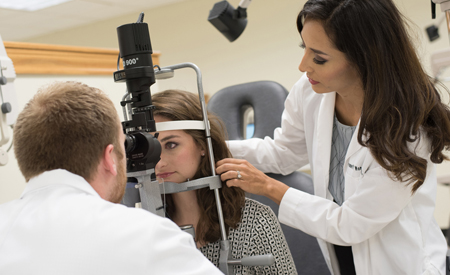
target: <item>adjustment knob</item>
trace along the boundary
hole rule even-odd
[[[11,104],[9,102],[5,102],[7,103],[3,103],[1,106],[1,109],[2,113],[6,114],[11,112],[12,110]]]
[[[5,76],[1,76],[0,79],[0,85],[6,85],[7,83],[7,78]]]

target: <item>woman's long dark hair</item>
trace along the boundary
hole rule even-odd
[[[152,95],[152,104],[156,107],[152,114],[164,117],[171,120],[203,120],[199,99],[197,95],[189,92],[178,90],[168,90]],[[201,213],[199,221],[196,230],[196,240],[206,242],[215,242],[221,238],[218,216],[214,194],[214,192],[208,188],[197,189],[197,198]],[[225,225],[227,234],[230,228],[236,228],[241,219],[242,211],[245,201],[245,194],[242,189],[228,186],[223,183],[220,194]],[[208,112],[208,117],[210,124],[210,132],[215,162],[232,156],[225,142],[226,136],[226,129],[220,118]],[[209,159],[209,153],[204,130],[183,130],[188,134],[192,136],[194,140],[207,154],[202,159],[194,178],[195,179],[212,175],[211,166]],[[169,216],[173,214],[176,210],[169,196],[167,202]]]
[[[369,148],[374,157],[382,167],[389,171],[394,179],[411,184],[413,193],[424,183],[428,161],[416,155],[407,144],[419,138],[422,131],[431,140],[431,162],[440,163],[446,158],[442,151],[450,146],[450,112],[448,107],[441,102],[440,96],[432,80],[423,69],[418,58],[407,30],[406,20],[391,0],[308,0],[297,19],[298,32],[302,31],[305,20],[317,20],[321,22],[326,32],[337,49],[345,54],[349,62],[355,66],[359,72],[364,87],[364,99],[358,135],[358,143]],[[364,142],[363,135],[367,138]]]

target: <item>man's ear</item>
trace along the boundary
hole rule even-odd
[[[117,170],[115,162],[114,146],[111,144],[110,144],[105,148],[104,152],[103,161],[103,166],[105,170],[110,172],[111,173],[115,176],[117,175]]]

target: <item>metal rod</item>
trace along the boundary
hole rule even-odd
[[[210,154],[209,155],[212,173],[212,177],[216,175],[215,170],[215,163],[213,150],[212,143],[210,135],[209,121],[208,120],[205,100],[204,99],[204,95],[202,83],[202,77],[200,69],[195,64],[188,62],[184,63],[173,65],[167,66],[161,69],[170,69],[174,70],[182,68],[191,68],[195,70],[197,75],[197,83],[203,118],[205,125],[205,130],[208,148]],[[224,220],[219,191],[218,189],[214,189],[217,210],[218,212],[218,217],[222,240],[226,242],[227,238]]]
[[[446,23],[447,27],[447,29],[449,36],[449,40],[450,38],[450,10],[446,10],[445,13],[446,20],[447,24]]]
[[[124,120],[125,121],[129,120],[131,117],[131,113],[132,115],[131,109],[129,105],[129,102],[122,107],[123,112]],[[126,101],[130,99],[130,94],[128,92],[122,97],[122,101]],[[128,113],[127,111],[128,108]]]

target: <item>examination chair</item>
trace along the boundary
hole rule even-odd
[[[446,275],[450,275],[450,248],[447,252],[446,259]]]
[[[240,140],[245,139],[246,115],[250,106],[253,110],[254,116],[254,133],[252,137],[264,138],[265,136],[269,136],[273,138],[273,130],[281,125],[281,116],[284,109],[284,102],[287,96],[288,92],[284,87],[277,83],[272,81],[259,81],[241,84],[224,88],[214,94],[208,102],[207,109],[217,115],[223,120],[227,130],[229,140]],[[297,270],[301,274],[330,274],[318,244],[316,238],[306,234],[301,231],[285,225],[281,223],[281,226],[293,257]],[[311,176],[299,171],[293,173],[285,176],[278,174],[267,173],[267,175],[286,184],[291,187],[313,194],[313,184]],[[247,194],[247,196],[271,207],[274,212],[278,214],[278,205],[266,197],[252,194]]]

